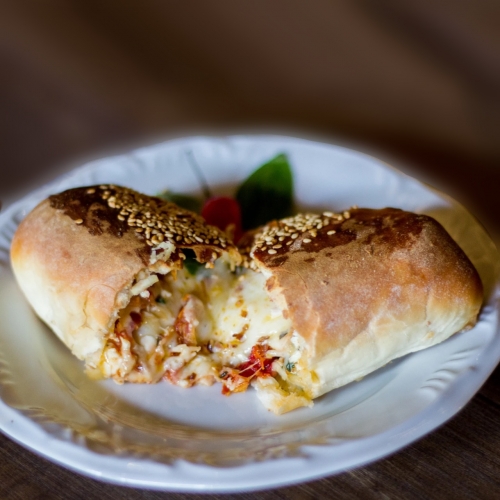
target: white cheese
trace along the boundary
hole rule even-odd
[[[151,286],[160,280],[156,274],[153,274],[139,281],[132,287],[130,291],[132,296],[137,295],[138,295],[145,291]]]
[[[281,366],[290,363],[294,364],[301,357],[301,347],[299,339],[291,330],[291,321],[283,316],[282,311],[271,299],[266,290],[266,278],[263,274],[250,270],[231,271],[228,265],[219,259],[212,270],[201,268],[194,277],[185,269],[159,278],[156,274],[138,276],[138,282],[130,289],[130,294],[142,297],[141,306],[128,306],[123,313],[127,315],[135,312],[141,316],[140,325],[133,330],[134,340],[130,348],[121,336],[121,356],[113,343],[109,345],[103,358],[103,372],[119,381],[127,380],[153,382],[164,376],[177,385],[187,387],[196,383],[210,384],[215,381],[223,367],[237,368],[243,363],[247,362],[254,346],[261,343],[268,347],[267,357],[277,358],[273,366],[281,369],[275,371],[285,379],[288,373]],[[271,406],[283,398],[283,389],[273,383],[264,397]],[[300,399],[283,403],[283,409],[310,403]],[[130,325],[124,316],[122,323]],[[272,382],[262,382],[261,387]]]

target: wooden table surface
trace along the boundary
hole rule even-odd
[[[368,151],[437,186],[465,203],[499,242],[500,184],[500,59],[500,4],[493,0],[435,2],[391,0],[298,1],[283,0],[243,2],[221,1],[170,2],[122,0],[0,0],[0,199],[6,206],[29,190],[88,159],[173,136],[240,131],[267,131],[311,136]],[[500,498],[500,369],[496,370],[479,392],[458,415],[435,432],[386,459],[337,476],[295,486],[255,494],[209,495],[202,498],[318,499],[323,498],[432,498]],[[34,454],[0,435],[0,498],[66,498],[195,499],[202,495],[163,493],[108,485],[77,475]]]

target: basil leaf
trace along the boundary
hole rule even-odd
[[[201,201],[194,197],[187,195],[175,193],[169,191],[165,191],[157,195],[161,199],[172,202],[182,208],[193,211],[193,212],[200,213],[202,205]]]
[[[253,229],[274,219],[280,219],[293,214],[293,179],[291,169],[286,155],[280,154],[253,172],[243,183],[237,191],[236,198],[240,204],[243,226],[244,230]]]

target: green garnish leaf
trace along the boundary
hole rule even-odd
[[[157,195],[161,199],[172,202],[180,207],[197,213],[201,213],[202,202],[195,197],[183,194],[175,193],[171,192],[167,190]]]
[[[295,363],[293,363],[289,361],[288,361],[285,366],[285,367],[288,372],[292,372],[295,366]]]
[[[183,263],[184,267],[191,275],[195,276],[200,268],[204,267],[204,265],[198,262],[196,259],[189,257],[185,259]]]
[[[244,230],[253,229],[274,219],[280,219],[293,214],[293,181],[292,172],[286,155],[280,154],[253,172],[243,183],[237,191],[236,198],[240,205]]]
[[[156,301],[157,303],[166,304],[166,303],[165,299],[161,296],[158,296],[156,299]]]
[[[204,264],[197,261],[194,251],[186,248],[183,252],[186,257],[183,262],[183,266],[192,276],[196,275],[200,268],[204,268]]]

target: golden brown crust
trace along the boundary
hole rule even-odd
[[[398,355],[407,353],[398,338],[408,329],[408,347],[414,350],[431,344],[442,335],[449,335],[474,324],[482,301],[482,285],[476,270],[464,253],[440,225],[432,218],[389,208],[381,210],[353,209],[342,214],[304,215],[272,223],[261,230],[255,237],[251,254],[258,266],[268,277],[268,289],[287,310],[295,329],[307,342],[310,368],[315,368],[334,351],[340,359],[351,345],[359,344],[360,363],[371,366],[369,356],[378,357],[381,351],[387,351],[378,362],[384,364]]]
[[[182,267],[183,255],[181,249],[192,249],[200,261],[210,264],[221,255],[226,254],[237,264],[240,255],[219,229],[207,225],[200,216],[158,198],[150,197],[123,187],[104,185],[72,189],[51,197],[38,205],[21,223],[13,239],[11,250],[11,261],[20,286],[37,313],[82,360],[98,354],[122,304],[119,293],[130,289],[139,273],[145,269],[149,273],[165,273]]]
[[[153,248],[164,242],[171,242],[177,249],[186,248],[194,250],[200,262],[212,262],[223,254],[225,249],[232,246],[223,233],[215,227],[207,225],[202,217],[188,210],[183,209],[173,203],[154,197],[142,194],[127,188],[113,185],[102,185],[71,189],[49,197],[48,201],[51,207],[62,212],[77,224],[86,228],[92,236],[101,236],[106,233],[119,239],[128,232],[133,232],[137,240],[143,244],[136,250],[147,265]],[[175,250],[175,258],[179,259],[179,251]]]

